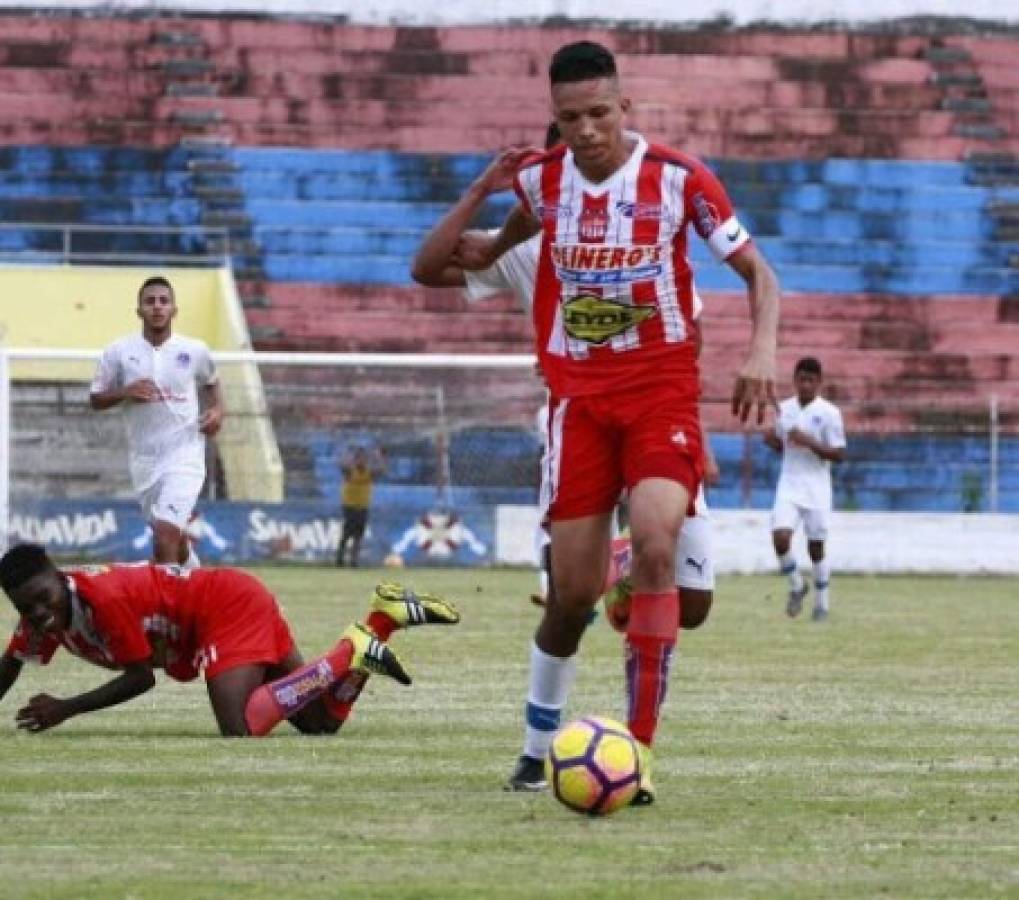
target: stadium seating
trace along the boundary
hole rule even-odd
[[[409,258],[424,232],[486,162],[486,149],[539,139],[547,114],[544,64],[554,47],[583,35],[615,48],[628,89],[637,101],[633,122],[651,136],[707,158],[722,175],[747,225],[779,273],[785,293],[781,367],[808,350],[823,356],[834,397],[849,409],[850,427],[883,434],[942,426],[950,418],[962,429],[976,425],[992,393],[1004,396],[1019,371],[1019,164],[1019,84],[1012,36],[839,31],[504,28],[393,28],[239,17],[149,18],[11,13],[0,18],[0,257],[55,261],[69,253],[63,232],[10,224],[88,225],[70,238],[71,254],[232,254],[256,346],[268,349],[517,352],[529,350],[529,325],[507,297],[469,311],[457,291],[424,292],[409,283]],[[706,295],[705,414],[713,431],[730,429],[725,403],[733,353],[746,338],[744,304],[737,280],[693,242],[698,284]],[[909,487],[879,483],[855,488],[861,506],[912,503]],[[296,436],[291,443],[328,491],[334,487],[322,468],[334,450]],[[187,229],[173,234],[93,232],[105,226]],[[486,207],[480,225],[495,225],[507,209],[508,197]],[[298,436],[321,426],[314,411],[290,423]],[[1019,430],[1014,409],[1001,418],[1007,432]],[[229,247],[202,227],[229,230]]]

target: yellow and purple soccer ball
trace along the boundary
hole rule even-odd
[[[604,717],[587,717],[567,723],[554,736],[545,764],[547,778],[555,797],[567,807],[577,812],[594,815],[609,815],[629,804],[639,788],[641,776],[641,759],[637,743],[627,728],[618,722]]]

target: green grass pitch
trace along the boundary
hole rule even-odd
[[[601,820],[576,816],[548,797],[505,794],[500,788],[520,748],[529,640],[539,612],[525,600],[535,581],[529,572],[425,570],[400,573],[405,581],[449,594],[464,612],[458,628],[420,628],[393,638],[416,683],[410,689],[373,677],[351,722],[334,738],[305,738],[283,726],[265,740],[218,739],[202,685],[165,682],[132,704],[70,721],[52,732],[30,736],[14,729],[13,713],[31,693],[79,691],[100,684],[106,673],[62,654],[48,670],[29,666],[0,707],[0,896],[25,898],[574,897],[986,898],[1019,896],[1019,585],[1015,579],[835,578],[830,622],[787,621],[780,578],[722,578],[708,625],[681,638],[657,754],[658,804]],[[379,571],[270,569],[258,572],[279,595],[306,657],[325,649],[362,610]],[[620,638],[600,620],[586,635],[568,715],[623,715]],[[14,615],[5,603],[0,624],[10,627]]]

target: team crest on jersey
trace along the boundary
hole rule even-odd
[[[608,230],[609,221],[608,202],[609,198],[608,193],[597,199],[585,193],[583,197],[583,205],[578,222],[578,232],[580,241],[588,243],[600,243],[604,241]]]
[[[185,351],[180,351],[176,357],[176,361],[179,367],[183,368],[187,368],[191,361],[191,357],[189,353]]]
[[[589,294],[581,294],[564,302],[562,309],[564,328],[571,337],[595,345],[603,344],[610,339],[635,327],[656,314],[656,308],[652,306],[634,306]]]

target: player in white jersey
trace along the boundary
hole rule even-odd
[[[90,407],[102,411],[124,403],[127,420],[131,480],[153,534],[153,562],[195,566],[199,563],[187,537],[187,525],[206,477],[206,437],[217,434],[224,415],[219,379],[207,346],[201,341],[172,333],[172,321],[178,311],[172,286],[164,277],[147,278],[138,291],[137,313],[143,324],[141,333],[125,336],[105,348],[90,388]]]
[[[794,531],[802,521],[813,568],[815,593],[813,621],[822,621],[827,618],[829,606],[830,565],[825,557],[825,543],[827,539],[832,501],[831,464],[845,459],[846,441],[842,417],[837,407],[819,395],[823,377],[821,365],[816,358],[804,357],[797,362],[794,369],[795,395],[781,402],[775,426],[764,433],[765,442],[783,457],[772,513],[772,535],[774,547],[782,572],[789,578],[788,615],[793,617],[799,614],[809,587],[799,571],[790,545]]]

